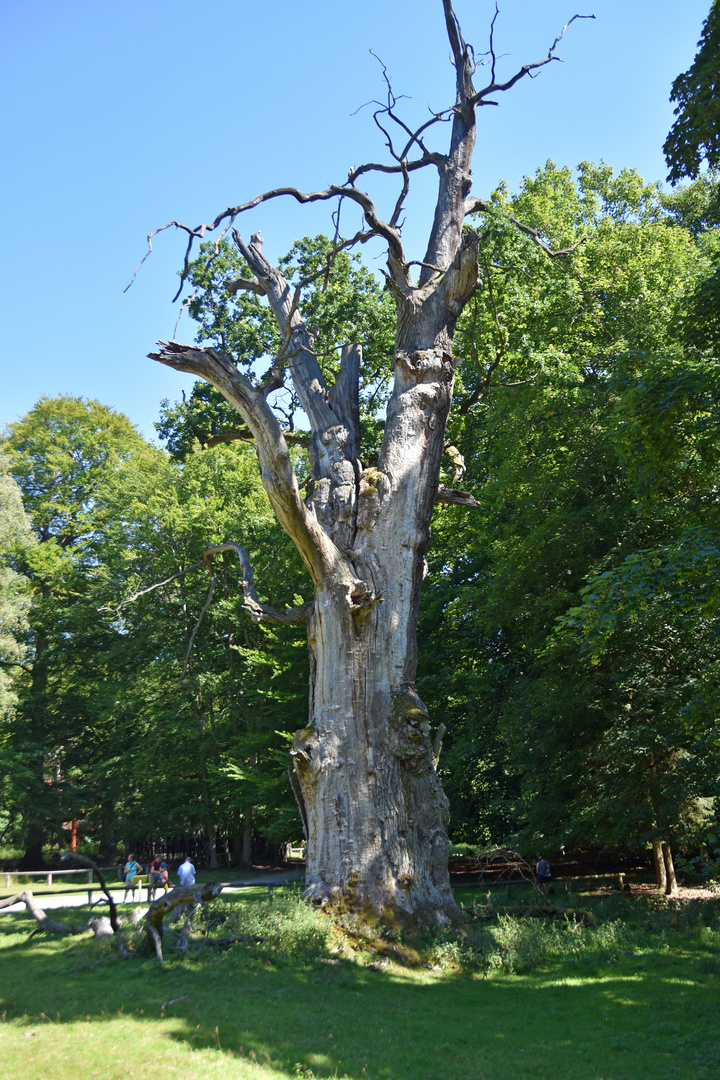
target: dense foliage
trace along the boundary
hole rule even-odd
[[[480,843],[520,836],[522,843],[642,846],[660,835],[697,849],[716,794],[719,759],[718,581],[720,532],[717,508],[720,370],[713,310],[705,301],[718,263],[718,182],[712,173],[667,196],[633,172],[582,163],[576,173],[548,162],[513,195],[500,185],[489,213],[477,222],[484,285],[458,325],[457,410],[448,432],[445,483],[472,491],[480,508],[438,507],[421,619],[419,689],[434,723],[448,726],[439,768],[451,800],[454,839]],[[255,625],[244,610],[241,576],[233,551],[213,560],[218,585],[209,604],[203,548],[234,539],[251,554],[263,600],[280,607],[303,603],[306,579],[291,544],[276,524],[258,475],[255,451],[235,413],[214,390],[198,383],[187,400],[163,407],[158,427],[167,449],[148,446],[126,420],[95,402],[43,399],[3,440],[0,605],[0,763],[3,840],[35,853],[65,841],[68,826],[109,852],[139,837],[204,832],[214,857],[218,835],[232,839],[236,860],[249,858],[251,829],[275,841],[300,838],[301,827],[287,777],[287,736],[306,722],[307,660],[303,630]],[[343,254],[333,261],[330,241],[304,238],[282,262],[299,294],[325,372],[332,378],[338,358],[327,342],[360,337],[371,365],[362,393],[364,460],[371,463],[379,432],[378,407],[385,395],[393,319],[391,297],[359,262]],[[192,268],[199,340],[214,344],[261,381],[279,344],[261,298],[232,284],[247,273],[233,248],[207,245]],[[281,394],[275,399],[303,472],[305,434],[297,402]],[[551,259],[515,224],[519,219],[567,255]]]
[[[529,842],[638,846],[659,834],[688,839],[716,793],[718,769],[717,592],[717,416],[720,369],[713,355],[687,343],[683,319],[710,264],[705,238],[636,173],[582,164],[577,177],[548,163],[511,200],[502,188],[496,193],[497,217],[483,238],[486,284],[465,321],[466,361],[452,440],[465,449],[468,481],[482,508],[472,515],[449,509],[440,514],[425,613],[425,679],[420,691],[442,710],[447,687],[448,734],[441,768],[455,807],[455,838],[478,841],[518,832]],[[572,255],[551,262],[512,228],[506,214],[541,229],[554,247],[580,245]]]

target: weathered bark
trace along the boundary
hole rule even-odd
[[[444,922],[458,914],[448,877],[448,804],[437,775],[428,714],[415,689],[418,609],[433,508],[439,496],[439,474],[454,383],[453,333],[461,312],[478,287],[477,234],[462,229],[466,214],[483,207],[469,199],[476,105],[553,58],[554,44],[543,62],[526,66],[505,84],[496,84],[494,52],[490,84],[477,94],[473,86],[474,54],[464,41],[450,0],[441,0],[456,76],[452,109],[449,153],[429,153],[424,144],[426,128],[442,119],[439,113],[413,134],[401,124],[404,150],[387,141],[395,164],[355,167],[346,184],[307,194],[292,188],[276,189],[219,215],[213,225],[189,231],[190,240],[268,199],[289,195],[301,203],[332,199],[349,200],[361,208],[367,229],[353,240],[381,236],[387,244],[387,280],[396,300],[397,329],[393,361],[394,381],[377,468],[364,468],[361,462],[358,395],[361,348],[345,344],[335,384],[328,387],[315,355],[313,337],[299,315],[297,298],[282,273],[264,257],[260,237],[232,234],[253,277],[232,284],[267,298],[284,342],[263,387],[239,373],[233,361],[215,350],[162,342],[152,359],[209,380],[241,414],[255,440],[263,483],[280,523],[293,540],[315,586],[313,603],[284,616],[251,599],[246,606],[256,620],[307,621],[311,664],[309,723],[295,737],[293,785],[308,836],[306,881],[309,896],[322,904],[338,899],[380,912]],[[434,217],[418,281],[413,281],[398,226],[412,170],[428,166],[438,168],[439,187]],[[306,500],[301,497],[284,436],[265,396],[288,376],[308,421],[311,477]],[[403,186],[389,222],[381,221],[369,196],[355,186],[360,175],[374,171],[397,173]],[[443,489],[442,499],[473,505],[467,493]],[[243,564],[245,595],[253,583]],[[354,241],[337,241],[341,250]]]

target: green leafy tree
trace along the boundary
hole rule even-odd
[[[525,182],[516,199],[500,189],[495,198],[497,212],[479,254],[490,281],[459,328],[465,347],[461,415],[449,435],[465,456],[467,482],[481,505],[462,525],[444,509],[436,526],[428,598],[423,617],[422,685],[450,687],[447,712],[460,718],[458,741],[451,722],[441,763],[453,801],[458,838],[480,840],[517,832],[562,842],[641,843],[673,821],[677,836],[698,788],[707,787],[713,756],[691,759],[685,722],[692,682],[703,681],[714,631],[697,599],[698,627],[678,633],[683,645],[669,669],[672,636],[663,634],[658,605],[643,637],[629,630],[613,640],[619,651],[593,665],[582,646],[579,628],[560,622],[580,602],[585,584],[635,558],[666,561],[694,527],[712,536],[717,387],[715,366],[684,352],[679,316],[710,264],[698,230],[689,229],[665,207],[657,189],[629,170],[615,176],[607,166],[581,165],[576,183],[569,170],[549,165]],[[536,260],[537,249],[508,227],[508,217],[521,217],[556,247],[576,248],[560,260]],[[634,727],[637,743],[628,738],[627,687],[652,676],[657,681],[642,703],[643,722]],[[644,738],[665,800],[652,823],[650,775],[633,756]],[[699,702],[712,700],[711,672],[691,711],[708,734],[708,711],[700,721]],[[694,768],[697,784],[683,790],[683,775]],[[633,600],[629,594],[623,612],[632,624]],[[705,547],[706,572],[712,576],[711,547]]]
[[[28,628],[27,615],[29,604],[29,583],[26,577],[14,567],[21,562],[28,548],[32,547],[34,539],[22,502],[21,492],[9,471],[9,463],[6,455],[0,454],[0,836],[7,836],[17,824],[12,812],[18,793],[22,788],[25,770],[23,760],[12,745],[10,735],[12,722],[15,718],[19,687],[25,672],[26,649],[25,640]]]
[[[205,831],[215,861],[218,830],[233,837],[236,857],[248,859],[251,828],[274,840],[300,836],[302,827],[287,776],[287,762],[278,771],[277,754],[283,743],[282,732],[297,723],[306,706],[307,658],[297,640],[252,622],[243,608],[242,568],[233,550],[214,557],[213,568],[217,586],[210,604],[204,552],[231,537],[243,545],[266,570],[259,586],[270,603],[293,603],[300,578],[296,557],[278,528],[257,474],[254,449],[241,443],[189,454],[181,464],[159,453],[125,476],[114,512],[117,549],[127,553],[125,567],[107,581],[108,604],[117,610],[123,637],[124,664],[131,663],[134,679],[115,703],[115,724],[136,731],[131,744],[132,772],[121,758],[106,765],[127,775],[124,797],[119,801],[119,824],[126,838]],[[164,587],[147,589],[148,583],[164,581]]]
[[[98,616],[94,591],[105,572],[103,552],[109,494],[122,466],[146,445],[127,419],[94,401],[64,397],[56,399],[42,398],[23,420],[10,426],[3,448],[22,496],[36,542],[17,555],[14,568],[26,577],[31,600],[24,644],[26,650],[25,671],[18,688],[18,707],[9,738],[12,750],[24,760],[23,782],[14,811],[22,817],[27,861],[40,862],[44,840],[56,838],[61,821],[76,817],[87,793],[71,789],[78,755],[82,756],[86,733],[93,728],[93,712],[97,702],[87,687],[103,680],[102,654],[117,632],[109,619]]]
[[[714,167],[720,166],[720,98],[718,94],[720,79],[720,2],[713,0],[708,16],[704,23],[695,59],[688,71],[678,76],[673,83],[670,100],[677,103],[674,112],[676,117],[663,148],[669,170],[668,179],[674,184],[686,176],[693,180],[697,177],[703,161]]]

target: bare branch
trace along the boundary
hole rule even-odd
[[[478,92],[469,101],[474,106],[488,104],[497,104],[493,102],[488,102],[484,99],[490,94],[507,91],[526,75],[533,77],[533,72],[554,60],[560,61],[553,53],[569,26],[577,19],[595,19],[595,15],[585,15],[575,14],[565,25],[550,47],[546,56],[541,60],[525,65],[508,80],[503,83],[496,83],[495,78],[496,59],[493,39],[495,22],[498,14],[497,8],[491,24],[490,51],[492,59],[491,74],[491,81],[484,89]]]
[[[246,549],[235,542],[229,541],[225,543],[204,548],[204,560],[195,563],[164,580],[139,591],[120,603],[115,608],[105,607],[98,610],[119,612],[121,608],[134,602],[141,597],[198,569],[205,568],[209,571],[211,578],[209,593],[191,636],[180,681],[182,682],[186,673],[189,658],[197,632],[211,601],[216,582],[211,556],[232,550],[237,554],[243,574],[238,583],[243,593],[243,608],[255,622],[265,621],[288,625],[298,625],[307,623],[312,609],[312,602],[307,602],[297,607],[289,609],[277,609],[262,603],[259,599],[255,590],[253,569]]]
[[[445,160],[444,155],[437,153],[428,153],[413,161],[408,161],[402,158],[402,164],[390,165],[379,163],[369,163],[353,168],[348,175],[348,179],[351,184],[361,176],[370,172],[378,172],[388,174],[399,174],[405,171],[413,172],[433,164],[439,168]]]
[[[110,913],[110,922],[114,933],[119,933],[120,927],[117,915],[117,910],[115,902],[108,887],[103,873],[101,869],[93,859],[87,856],[76,852],[68,851],[61,851],[60,855],[63,860],[71,860],[79,864],[87,867],[93,870],[97,875],[99,882],[108,902]]]
[[[223,285],[225,289],[229,294],[234,294],[241,290],[251,291],[261,296],[265,296],[266,292],[265,287],[259,282],[255,280],[245,279],[239,279]]]
[[[246,549],[236,542],[229,541],[205,549],[205,561],[212,575],[212,565],[211,556],[228,551],[234,551],[238,557],[242,572],[240,581],[244,598],[243,607],[255,622],[268,621],[288,625],[298,625],[307,623],[312,607],[312,601],[291,609],[280,610],[264,604],[260,601],[255,590],[253,569]]]
[[[73,934],[79,932],[79,928],[68,924],[55,921],[50,919],[36,901],[31,890],[25,891],[0,901],[0,908],[11,906],[17,903],[23,903],[38,924],[35,932],[41,929],[50,932],[64,934],[68,933]]]
[[[450,488],[440,485],[435,499],[436,503],[447,504],[460,505],[477,508],[481,505],[470,493],[461,490]]]
[[[543,241],[540,231],[527,225],[511,215],[503,212],[502,217],[511,223],[522,232],[530,237],[537,246],[546,254],[552,258],[569,255],[576,251],[585,241],[584,237],[568,248],[554,250]],[[465,217],[475,213],[488,213],[494,208],[492,203],[477,197],[471,197],[465,201]]]
[[[184,570],[178,572],[163,581],[155,583],[145,589],[139,590],[126,599],[114,607],[108,606],[104,606],[98,609],[99,612],[115,612],[117,615],[123,607],[133,603],[141,597],[178,579],[193,571],[206,565],[204,559],[191,565]]]
[[[195,239],[201,239],[227,221],[225,232],[239,215],[267,201],[288,195],[301,204],[347,197],[359,205],[373,234],[382,236],[388,242],[388,247],[399,267],[404,265],[404,255],[399,232],[393,227],[382,221],[377,215],[373,201],[368,194],[352,186],[330,185],[326,190],[305,193],[294,187],[282,187],[265,192],[242,204],[229,208],[218,215],[213,222],[202,224],[193,228],[175,220],[169,222],[148,234],[148,250],[139,264],[128,287],[133,283],[142,265],[152,251],[152,239],[162,231],[172,228],[185,232],[189,237],[180,278],[180,285],[173,300],[178,298],[188,277],[190,256]]]
[[[153,902],[148,910],[146,922],[146,934],[148,942],[161,965],[163,963],[162,952],[163,918],[181,904],[208,902],[216,898],[222,890],[223,886],[219,883],[207,883],[188,886],[178,886]]]
[[[231,359],[212,348],[202,349],[174,342],[160,342],[160,352],[150,354],[150,358],[175,369],[189,372],[212,383],[241,414],[255,438],[260,463],[271,503],[281,524],[295,539],[301,554],[315,580],[321,572],[317,564],[319,548],[324,542],[319,529],[302,501],[284,437],[278,422],[264,396],[245,375],[239,372]]]
[[[244,432],[230,432],[211,436],[202,442],[205,449],[211,449],[216,446],[236,441],[254,442],[254,437],[250,431]],[[290,445],[294,445],[306,447],[308,442],[308,434],[301,432],[290,433],[286,431],[284,434],[286,442]]]
[[[210,605],[216,584],[216,578],[212,574],[207,598],[191,634],[178,686],[183,682],[186,674],[195,638],[207,610]]]

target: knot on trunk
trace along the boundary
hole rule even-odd
[[[352,616],[357,626],[363,626],[368,616],[375,606],[382,602],[383,597],[377,594],[372,585],[365,581],[359,579],[352,582],[347,589],[347,601],[350,607]]]
[[[293,758],[296,771],[302,779],[303,784],[316,783],[319,767],[316,759],[319,742],[316,731],[311,727],[306,727],[295,732],[293,747],[290,753]]]
[[[386,474],[374,467],[370,467],[361,471],[358,495],[357,529],[371,529],[374,525],[379,513],[383,501],[390,491],[390,481]]]
[[[428,719],[427,709],[412,686],[406,685],[393,692],[393,712],[390,718],[390,727],[395,736],[396,743],[393,755],[413,771],[421,771],[430,765],[432,758],[432,748],[430,742],[430,725]]]
[[[444,350],[432,349],[410,351],[398,350],[396,357],[397,365],[403,368],[415,378],[424,381],[435,381],[444,375],[452,376],[454,369],[454,362],[452,356]]]

